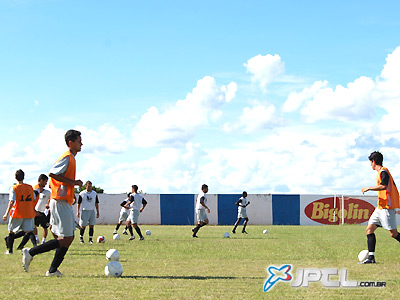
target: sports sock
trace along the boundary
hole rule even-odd
[[[396,240],[400,242],[400,233],[398,233],[398,234],[395,238]]]
[[[14,234],[14,239],[16,239],[24,236],[25,234],[26,233],[22,230]]]
[[[132,226],[129,226],[128,229],[131,235],[132,237],[133,235],[133,231]]]
[[[15,236],[14,238],[15,234],[13,233],[9,233],[8,238],[8,248],[10,252],[13,252],[13,247]]]
[[[26,244],[29,240],[30,237],[29,234],[25,234],[23,237],[23,238],[21,242],[18,247],[18,249],[22,249]]]
[[[37,245],[37,241],[35,235],[31,232],[29,232],[28,235],[34,247],[38,246]]]
[[[373,233],[369,234],[367,236],[368,251],[371,253],[372,251],[373,253],[375,252],[376,238],[375,234]],[[368,259],[373,259],[374,257],[374,255],[369,255]]]
[[[57,248],[54,258],[49,269],[49,272],[52,273],[56,272],[58,268],[64,259],[66,252],[67,254],[68,248],[66,247],[59,247],[61,248]]]
[[[196,235],[199,230],[202,226],[203,225],[197,224],[193,231],[193,235]]]
[[[89,239],[92,240],[94,233],[94,228],[93,227],[89,227]]]
[[[246,225],[247,227],[248,220],[246,220],[243,225],[243,227],[242,231],[245,231]]]
[[[83,229],[80,229],[80,237],[83,238],[85,230],[85,228],[81,228]]]
[[[39,245],[36,247],[30,249],[29,252],[31,256],[50,251],[54,249],[59,248],[59,242],[57,239],[53,239],[51,240],[46,242],[46,243]]]
[[[115,230],[118,231],[121,225],[122,224],[117,224]]]
[[[135,229],[139,236],[140,237],[142,238],[143,237],[140,229],[139,226],[136,226]]]

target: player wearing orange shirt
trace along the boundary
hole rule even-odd
[[[69,149],[58,159],[51,170],[49,175],[50,179],[51,193],[50,208],[51,214],[50,218],[51,230],[55,238],[31,249],[25,248],[22,250],[23,254],[22,263],[26,272],[28,272],[30,264],[34,256],[55,249],[55,253],[54,258],[49,269],[46,273],[46,276],[62,276],[62,274],[58,269],[62,262],[74,238],[75,223],[74,214],[71,206],[74,202],[75,198],[74,189],[76,185],[82,186],[82,180],[75,180],[76,166],[75,155],[81,151],[82,141],[80,132],[75,130],[68,130],[65,136],[65,141]]]
[[[10,216],[8,227],[9,235],[7,241],[8,250],[7,250],[6,254],[13,254],[14,235],[21,227],[24,232],[26,238],[31,237],[32,242],[36,247],[36,241],[33,234],[35,212],[34,208],[36,203],[36,196],[31,185],[23,183],[24,177],[24,172],[20,169],[15,172],[15,177],[19,184],[14,185],[10,190],[9,203],[6,211],[3,217],[3,221],[6,221],[9,214]]]
[[[382,166],[383,162],[383,156],[380,152],[374,151],[369,157],[372,169],[378,172],[377,177],[377,182],[376,186],[370,187],[364,187],[362,190],[363,194],[368,191],[378,191],[378,203],[376,208],[369,220],[366,230],[369,255],[367,259],[361,263],[366,264],[375,263],[375,252],[376,238],[374,232],[378,226],[388,230],[392,238],[393,238],[400,242],[400,235],[397,230],[396,217],[395,209],[399,207],[399,193],[394,181],[388,169]]]

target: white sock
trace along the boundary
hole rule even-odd
[[[374,257],[375,253],[376,252],[370,252],[367,254],[372,255],[373,255]]]

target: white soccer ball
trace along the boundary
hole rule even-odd
[[[97,243],[104,243],[105,241],[105,237],[103,236],[98,236],[97,241]]]
[[[120,254],[118,250],[114,249],[109,249],[106,254],[106,259],[112,261],[118,261],[120,257]]]
[[[369,251],[367,250],[362,250],[358,255],[358,259],[361,263],[362,262],[367,259],[369,255]]]
[[[114,240],[120,240],[120,235],[118,234],[114,234],[113,237]]]
[[[119,262],[115,261],[112,261],[108,263],[105,268],[105,275],[111,277],[119,277],[121,276],[123,272],[123,268],[121,264]]]
[[[263,232],[263,234],[268,234],[268,230],[266,228]]]
[[[146,230],[145,234],[146,232],[146,235],[151,235],[151,231],[150,230]]]
[[[224,238],[230,238],[230,234],[231,233],[228,232],[224,233]]]

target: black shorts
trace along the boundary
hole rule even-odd
[[[50,212],[47,216],[43,213],[38,211],[39,215],[35,216],[34,220],[35,226],[39,227],[40,226],[44,228],[48,228],[50,224]]]

